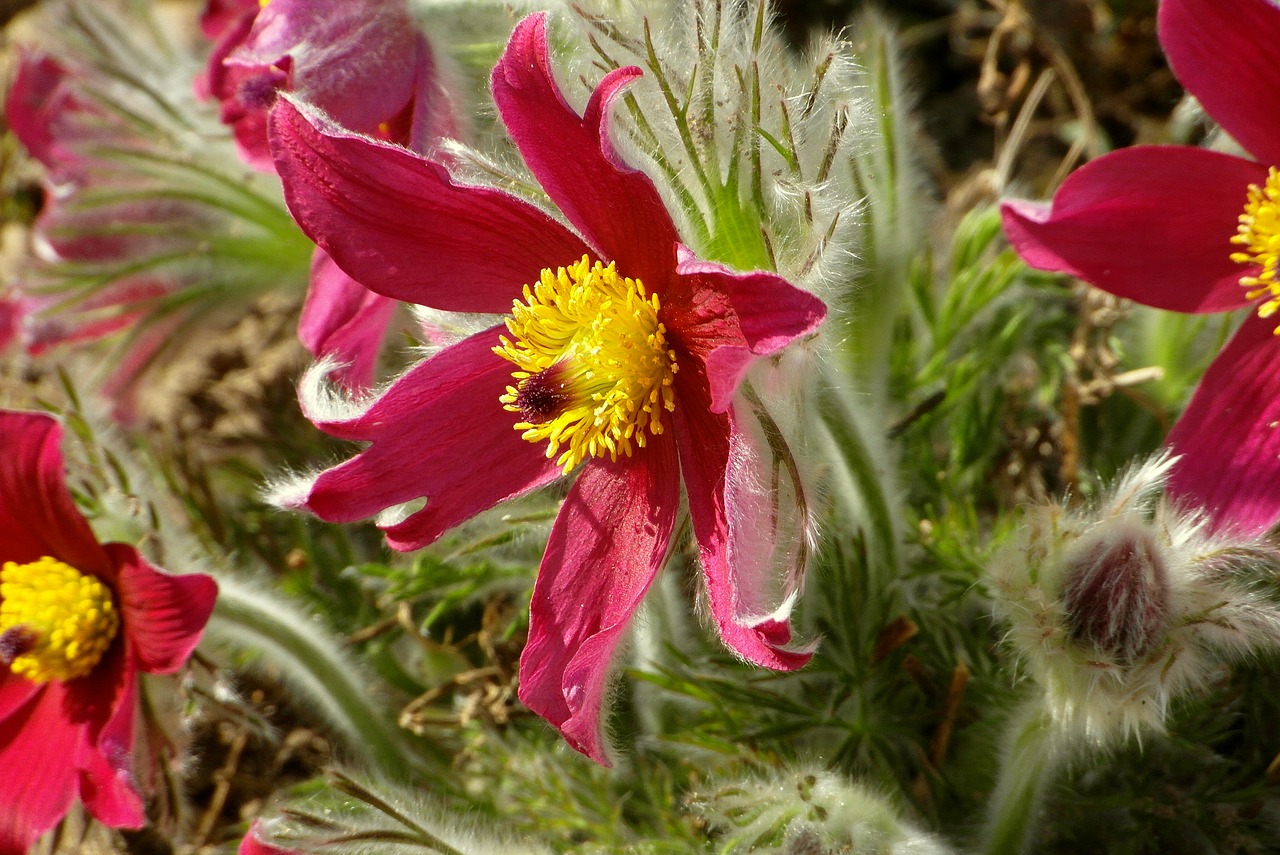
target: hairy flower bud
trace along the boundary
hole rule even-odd
[[[1095,649],[1101,654],[1126,664],[1136,661],[1146,654],[1164,629],[1169,607],[1169,582],[1161,548],[1149,531],[1135,526],[1131,530],[1118,532],[1114,539],[1080,544],[1086,548],[1079,556],[1066,556],[1066,579],[1062,594],[1069,634],[1075,643]]]
[[[1052,503],[1028,509],[1023,527],[992,559],[988,580],[998,614],[1009,624],[1008,641],[1043,687],[1046,707],[1059,726],[1080,732],[1094,741],[1106,741],[1147,728],[1162,729],[1170,700],[1205,686],[1227,664],[1280,641],[1280,610],[1250,583],[1280,569],[1280,552],[1270,539],[1238,535],[1200,513],[1174,508],[1162,495],[1174,459],[1163,455],[1141,464],[1119,479],[1095,507],[1072,510]]]
[[[767,777],[752,777],[721,782],[704,795],[694,797],[694,803],[708,824],[720,834],[718,851],[745,851],[783,855],[834,855],[841,852],[856,855],[946,855],[951,851],[942,841],[905,821],[887,800],[866,787],[845,780],[829,771],[800,769],[773,770]]]

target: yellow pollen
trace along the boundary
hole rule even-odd
[[[1231,253],[1230,259],[1238,263],[1259,266],[1258,274],[1240,277],[1240,284],[1248,290],[1246,297],[1251,300],[1269,297],[1255,309],[1260,318],[1269,318],[1280,309],[1280,283],[1277,279],[1277,266],[1280,261],[1280,171],[1271,166],[1264,187],[1253,184],[1249,185],[1246,204],[1240,216],[1236,234],[1231,239],[1232,243],[1245,247],[1245,251]],[[1280,325],[1274,332],[1280,334]]]
[[[657,294],[648,294],[640,281],[618,275],[612,262],[606,267],[585,257],[566,268],[544,269],[537,285],[523,287],[524,301],[516,300],[506,324],[512,339],[502,336],[494,352],[515,364],[513,376],[516,381],[500,398],[506,410],[523,416],[515,426],[529,442],[548,441],[547,458],[553,457],[565,447],[556,462],[568,473],[586,457],[607,455],[616,462],[619,453],[630,456],[635,447],[645,447],[648,436],[663,433],[662,412],[675,410],[673,378],[678,369],[675,351],[668,347]]]
[[[0,572],[0,662],[5,662],[13,673],[37,683],[72,680],[89,674],[105,654],[119,629],[119,616],[111,591],[98,579],[48,556],[28,564],[5,562]]]

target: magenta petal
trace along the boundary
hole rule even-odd
[[[76,747],[83,738],[85,725],[70,721],[64,710],[65,688],[57,682],[44,685],[27,704],[12,712],[0,722],[0,769],[7,770],[0,778],[0,855],[25,855],[33,842],[65,816],[77,792]]]
[[[584,244],[561,225],[523,201],[497,190],[456,185],[443,168],[405,149],[357,136],[283,98],[272,111],[272,146],[290,210],[305,232],[332,256],[337,265],[366,287],[392,298],[449,311],[508,313],[522,286],[537,281],[543,268],[566,265],[590,252]]]
[[[505,411],[499,400],[511,380],[512,364],[492,352],[499,332],[494,328],[472,336],[419,364],[390,386],[360,417],[343,422],[316,421],[318,426],[334,435],[368,441],[370,446],[350,460],[319,475],[302,505],[327,521],[345,522],[366,518],[403,503],[426,497],[428,506],[386,530],[389,545],[398,550],[418,549],[435,540],[447,529],[497,503],[554,480],[561,472],[544,454],[545,447],[522,440],[514,425],[520,416]]]
[[[689,249],[679,246],[678,284],[670,290],[665,307],[668,326],[684,348],[703,359],[711,386],[710,409],[721,413],[728,407],[741,380],[756,357],[775,353],[797,338],[813,332],[826,316],[826,305],[814,295],[797,288],[775,274],[767,272],[737,273],[717,263],[698,260]]]
[[[150,673],[165,674],[174,672],[185,662],[198,643],[216,601],[217,585],[213,578],[203,574],[171,575],[158,571],[142,558],[132,546],[113,542],[106,547],[118,569],[117,582],[124,627],[141,669]]]
[[[584,465],[555,522],[538,575],[531,603],[529,638],[520,663],[520,700],[558,728],[570,745],[603,765],[609,765],[601,729],[601,711],[610,662],[622,635],[666,557],[680,499],[678,466],[673,443],[664,434],[630,458],[612,462],[597,458]]]
[[[41,685],[17,676],[6,668],[0,672],[0,720],[4,719],[29,702],[32,697],[40,690]]]
[[[217,40],[232,26],[246,16],[256,15],[261,6],[258,0],[207,0],[200,17],[200,28],[205,37],[211,40]]]
[[[352,130],[372,135],[380,124],[399,113],[411,100],[416,76],[414,58],[417,48],[417,29],[405,3],[386,0],[273,0],[260,10],[246,39],[225,58],[226,65],[251,69],[288,68],[290,89],[298,98],[318,107]]]
[[[0,444],[5,450],[0,457],[0,542],[4,543],[3,560],[26,564],[46,555],[63,561],[84,572],[112,578],[110,561],[74,503],[66,485],[61,445],[62,427],[60,422],[46,414],[9,411],[0,411]]]
[[[252,29],[253,23],[260,8],[257,4],[211,4],[205,13],[214,12],[206,20],[202,20],[202,27],[207,37],[215,42],[204,69],[193,81],[193,88],[197,97],[203,100],[211,97],[219,99],[224,105],[234,97],[236,88],[234,79],[243,73],[238,70],[234,71],[223,63],[226,57],[242,43]],[[222,9],[214,10],[213,5],[223,5]]]
[[[405,132],[397,133],[394,129],[389,139],[406,145],[413,150],[426,155],[432,155],[439,141],[446,138],[461,138],[463,134],[450,95],[441,83],[438,75],[435,57],[429,43],[423,35],[417,34],[414,50],[414,69],[413,100],[408,109],[408,126]]]
[[[30,154],[38,160],[57,177],[73,157],[66,151],[55,130],[54,124],[63,112],[73,108],[68,90],[63,84],[67,77],[67,71],[52,58],[20,51],[18,69],[5,102],[5,118],[10,128]]]
[[[1167,439],[1174,453],[1182,455],[1173,470],[1169,492],[1191,505],[1203,507],[1210,515],[1217,529],[1233,528],[1246,533],[1261,532],[1280,520],[1280,391],[1280,374],[1275,369],[1280,356],[1280,338],[1273,333],[1276,321],[1249,317],[1206,372],[1188,405]]]
[[[1159,37],[1165,54],[1178,79],[1216,121],[1249,152],[1268,165],[1280,165],[1280,121],[1274,107],[1280,103],[1280,78],[1267,58],[1269,46],[1280,43],[1280,8],[1267,0],[1162,0],[1158,12]]]
[[[606,126],[609,103],[641,71],[633,67],[614,70],[599,83],[581,118],[566,102],[552,75],[547,44],[547,15],[535,13],[519,23],[492,75],[493,94],[502,119],[529,167],[564,215],[602,255],[603,262],[616,261],[620,273],[643,280],[652,291],[661,289],[670,273],[678,235],[669,214],[649,177],[625,165],[614,150]]]
[[[323,250],[317,248],[312,261],[309,287],[299,323],[299,339],[316,358],[331,356],[344,366],[335,373],[349,389],[366,388],[372,383],[381,346],[397,302],[365,288],[341,270]]]
[[[221,122],[231,127],[238,153],[242,161],[257,170],[270,173],[275,169],[268,138],[269,104],[263,105],[264,101],[274,102],[277,92],[288,88],[288,74],[274,68],[250,69],[224,65],[225,76],[221,82],[234,93],[253,93],[249,95],[236,94],[223,100],[220,112]]]
[[[761,492],[761,485],[770,485],[774,477],[767,471],[754,471],[763,458],[759,447],[737,427],[733,410],[723,414],[711,413],[706,404],[708,392],[693,377],[678,378],[680,400],[675,412],[676,434],[692,522],[704,571],[712,613],[724,643],[746,661],[778,670],[793,670],[803,666],[812,657],[809,648],[794,649],[787,617],[803,566],[798,544],[792,544],[793,554],[778,554],[787,544],[778,542],[779,523],[770,517],[782,509],[773,504],[774,496]]]
[[[1175,146],[1144,146],[1112,152],[1074,171],[1055,194],[1051,208],[1024,202],[1009,202],[1002,205],[1003,225],[1011,244],[1031,267],[1072,274],[1116,295],[1159,308],[1183,312],[1216,312],[1238,308],[1248,303],[1238,279],[1251,269],[1229,259],[1238,248],[1230,242],[1247,199],[1248,185],[1264,183],[1267,169],[1245,159],[1206,150]]]
[[[146,822],[144,807],[133,771],[133,752],[135,720],[138,714],[136,676],[131,669],[125,669],[120,687],[121,703],[112,718],[92,741],[86,739],[81,744],[77,765],[80,770],[80,795],[90,813],[102,824],[115,828],[141,828]]]
[[[261,821],[255,821],[243,839],[238,850],[238,855],[302,855],[298,850],[284,849],[265,843],[261,838]]]

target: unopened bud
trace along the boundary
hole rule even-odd
[[[1135,526],[1117,537],[1114,532],[1106,541],[1083,545],[1082,555],[1068,559],[1062,598],[1071,639],[1078,644],[1090,647],[1121,664],[1130,664],[1144,657],[1165,627],[1169,604],[1169,579],[1160,547],[1149,532]]]
[[[1051,502],[1028,509],[1023,527],[992,558],[988,579],[996,608],[1009,626],[1008,639],[1041,685],[1047,708],[1055,723],[1101,743],[1163,727],[1172,700],[1204,687],[1221,674],[1221,668],[1255,651],[1280,648],[1280,606],[1260,590],[1259,580],[1280,578],[1280,545],[1267,535],[1238,534],[1229,527],[1214,527],[1206,513],[1170,503],[1162,494],[1175,459],[1163,454],[1132,467],[1090,506],[1070,507]]]

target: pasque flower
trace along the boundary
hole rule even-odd
[[[281,100],[272,116],[273,148],[289,207],[305,231],[353,278],[387,296],[448,311],[508,314],[506,321],[444,349],[414,367],[356,413],[333,414],[304,394],[313,422],[335,436],[370,443],[356,457],[280,493],[279,500],[335,522],[361,519],[426,497],[426,505],[384,526],[389,544],[398,549],[418,549],[477,512],[573,472],[577,475],[552,530],[533,594],[529,638],[521,663],[521,698],[585,754],[607,763],[599,721],[609,662],[631,617],[669,553],[683,482],[716,622],[726,645],[748,661],[785,670],[803,665],[809,653],[790,647],[789,601],[766,603],[764,565],[742,549],[779,527],[767,502],[751,501],[747,482],[768,484],[767,474],[743,470],[753,441],[742,432],[735,394],[751,363],[814,331],[826,313],[821,301],[770,272],[740,273],[698,258],[683,243],[651,180],[622,162],[607,133],[609,106],[641,72],[632,66],[613,70],[597,84],[581,116],[567,103],[550,70],[545,15],[534,15],[519,23],[491,78],[497,110],[525,161],[568,224],[499,189],[457,184],[443,166],[404,149],[347,132],[304,104]]]
[[[289,92],[327,113],[336,122],[352,131],[393,141],[426,154],[440,137],[455,132],[449,100],[440,89],[432,50],[402,0],[275,0],[271,2],[210,0],[202,18],[203,30],[216,44],[198,88],[219,101],[222,121],[231,127],[242,159],[259,170],[274,171],[267,138],[267,117],[280,92]],[[379,349],[396,304],[351,280],[319,250],[313,257],[308,294],[299,326],[299,338],[316,356],[331,355],[343,363],[342,378],[354,387],[371,383]]]
[[[1207,508],[1217,523],[1257,531],[1280,519],[1280,375],[1274,369],[1280,355],[1278,258],[1280,254],[1280,120],[1280,77],[1257,59],[1257,46],[1280,40],[1280,8],[1267,0],[1161,0],[1158,20],[1161,43],[1177,78],[1252,158],[1181,146],[1145,146],[1115,151],[1084,166],[1065,181],[1049,206],[1009,201],[1003,208],[1005,230],[1014,247],[1032,267],[1070,273],[1114,294],[1163,309],[1197,313],[1226,311],[1248,306],[1255,309],[1209,369],[1168,439],[1180,459],[1171,478],[1171,491]]]
[[[74,502],[64,480],[60,422],[45,414],[0,411],[0,532],[3,553],[0,572],[0,769],[0,854],[19,855],[64,816],[78,794],[94,818],[111,827],[137,828],[145,824],[140,781],[132,762],[141,673],[173,674],[192,653],[213,608],[217,585],[206,575],[169,576],[153,567],[130,544],[98,542]]]
[[[246,0],[238,4],[215,0],[207,5],[202,20],[203,30],[216,44],[199,87],[220,102],[222,122],[231,126],[244,161],[264,171],[274,170],[267,138],[267,116],[280,92],[290,92],[323,110],[352,131],[394,140],[420,150],[439,129],[434,125],[449,112],[440,113],[433,53],[402,0],[274,0],[268,3]]]

